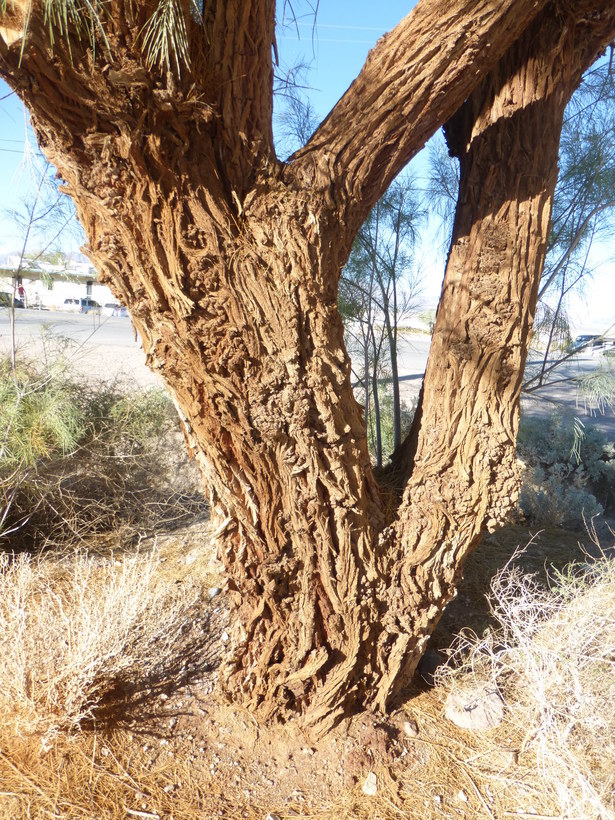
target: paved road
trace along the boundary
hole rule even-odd
[[[16,311],[16,345],[18,350],[33,358],[53,358],[60,350],[76,373],[89,379],[120,380],[130,385],[147,386],[160,384],[159,379],[145,366],[145,357],[139,341],[135,337],[130,318],[106,317],[91,313],[85,315],[60,312],[21,309]],[[11,346],[8,310],[0,310],[0,351],[9,351]]]
[[[145,365],[145,358],[139,342],[135,340],[131,322],[128,318],[102,317],[95,314],[82,315],[48,311],[18,310],[16,314],[16,328],[18,348],[38,357],[45,355],[45,344],[41,341],[45,332],[58,346],[62,339],[70,338],[72,345],[68,352],[76,371],[89,377],[120,378],[140,386],[158,384],[158,379]],[[543,414],[558,406],[571,411],[587,424],[595,424],[615,440],[615,417],[612,413],[600,414],[584,406],[573,383],[543,390],[540,397],[523,399],[524,412]],[[430,337],[417,334],[405,334],[400,337],[399,356],[400,388],[403,401],[410,405],[419,392],[429,350]],[[573,376],[594,371],[601,366],[602,358],[587,352],[573,358],[564,370],[564,375]],[[8,311],[0,309],[0,350],[10,349]],[[47,341],[47,349],[54,344]]]

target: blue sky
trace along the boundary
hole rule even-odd
[[[292,0],[292,7],[297,17],[295,24],[290,18],[287,6],[284,24],[278,27],[278,45],[282,70],[301,60],[310,65],[306,80],[310,87],[307,92],[317,115],[322,119],[345,91],[360,70],[369,50],[381,35],[396,25],[412,8],[414,0],[389,0],[378,2],[371,0],[319,0],[316,30],[313,9],[318,0]],[[27,193],[29,179],[24,154],[25,117],[21,103],[0,80],[0,135],[0,252],[16,249],[15,231],[2,217],[3,211],[16,205],[20,197]],[[615,236],[611,242],[604,243],[594,252],[598,272],[587,288],[584,300],[576,300],[572,310],[578,332],[594,328],[594,321],[602,324],[615,320]],[[435,242],[432,236],[428,236],[418,260],[425,276],[424,295],[427,303],[436,304],[443,270],[442,254],[434,253]],[[419,156],[414,165],[419,184],[424,180],[425,161]],[[278,0],[278,18],[281,23],[284,0]]]
[[[380,4],[363,0],[320,0],[315,33],[313,8],[317,0],[292,0],[292,7],[297,17],[296,23],[292,22],[288,4],[284,14],[285,0],[278,0],[280,25],[278,35],[278,47],[282,66],[290,66],[300,60],[311,65],[307,80],[312,87],[310,97],[319,116],[323,118],[359,72],[369,50],[379,37],[399,22],[410,10],[415,3],[410,0],[390,0]],[[2,216],[2,212],[16,205],[20,197],[27,194],[29,181],[27,163],[23,161],[26,127],[23,106],[6,85],[0,81],[0,252],[14,248],[14,230]]]

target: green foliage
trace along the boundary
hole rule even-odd
[[[606,366],[602,366],[591,372],[579,378],[578,383],[581,395],[584,401],[592,407],[596,407],[602,413],[608,411],[615,412],[615,373],[612,368],[612,356],[606,360]]]
[[[527,468],[520,496],[520,505],[523,512],[539,524],[582,526],[584,520],[601,513],[615,492],[615,445],[594,427],[584,426],[582,432],[570,417],[554,415],[549,418],[522,418],[518,439],[518,451]]]
[[[62,369],[44,373],[31,364],[21,364],[14,374],[6,361],[0,364],[0,470],[32,467],[59,454],[66,455],[89,442],[95,442],[111,451],[124,453],[161,434],[170,416],[170,402],[163,390],[153,390],[128,396],[121,393],[113,386],[93,388],[70,379]]]
[[[173,69],[175,73],[179,76],[182,64],[189,67],[189,44],[185,20],[181,6],[177,0],[160,0],[156,9],[149,19],[143,29],[143,49],[148,69],[158,66],[162,70],[169,72]]]
[[[67,44],[70,52],[71,46],[71,29],[75,32],[79,41],[85,40],[92,49],[96,49],[96,33],[98,32],[107,50],[109,46],[102,23],[102,17],[104,10],[104,4],[99,0],[43,0],[44,21],[48,28],[50,40],[52,47],[55,41],[54,31],[57,30],[60,36]]]
[[[5,361],[0,367],[0,470],[31,467],[57,453],[66,453],[75,448],[86,435],[87,423],[81,396],[76,386],[59,377],[42,377],[30,366],[22,365],[15,374]]]
[[[109,415],[109,421],[111,428],[117,431],[137,445],[142,445],[146,442],[161,435],[169,421],[171,409],[169,399],[166,393],[160,389],[151,389],[149,391],[125,396],[115,397]]]
[[[380,433],[382,440],[382,451],[388,455],[394,451],[394,405],[391,384],[379,386],[379,411]],[[368,445],[373,459],[375,457],[376,447],[376,420],[374,411],[373,394],[370,403],[370,411],[367,415],[368,421],[367,430]],[[406,436],[410,428],[416,407],[415,403],[410,407],[402,403],[401,414],[402,439]]]

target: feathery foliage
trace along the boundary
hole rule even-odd
[[[189,68],[190,62],[188,37],[185,20],[180,3],[176,0],[160,0],[156,9],[142,30],[143,38],[143,51],[148,69],[158,66],[162,70],[169,72],[174,71],[179,77],[182,64]]]

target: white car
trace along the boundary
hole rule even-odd
[[[66,298],[62,306],[62,309],[67,311],[74,312],[81,312],[81,300],[77,298]]]

